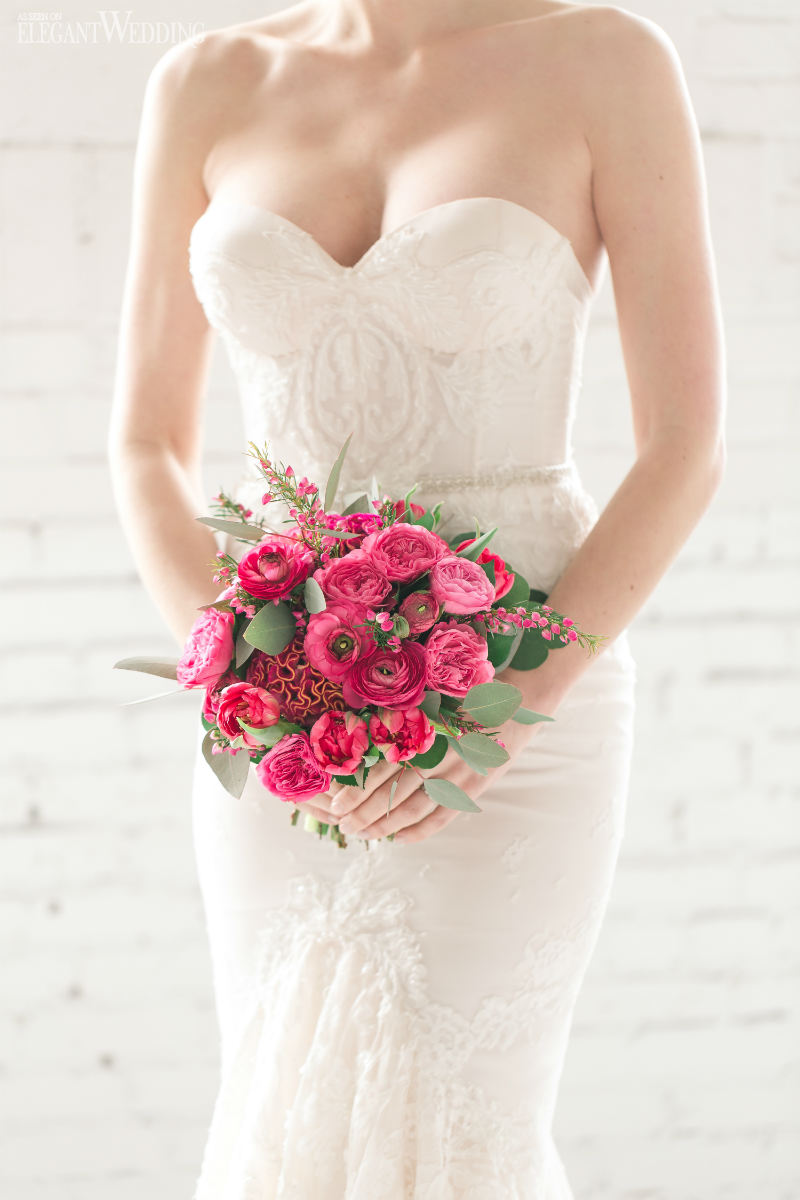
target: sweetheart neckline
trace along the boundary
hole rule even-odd
[[[306,240],[312,245],[328,264],[344,275],[355,275],[369,262],[373,254],[380,250],[395,237],[412,228],[414,224],[434,214],[464,203],[477,202],[489,202],[507,206],[526,215],[554,235],[566,249],[571,263],[583,287],[589,296],[593,295],[594,287],[584,269],[569,238],[537,212],[515,201],[503,197],[487,196],[459,197],[427,207],[393,228],[380,235],[353,265],[343,264],[327,251],[310,232],[281,214],[255,203],[222,197],[215,193],[211,197],[205,210],[194,223],[190,232],[190,242],[198,225],[212,209],[221,207],[236,208],[257,212],[272,219]]]

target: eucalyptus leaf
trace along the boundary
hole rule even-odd
[[[216,754],[211,754],[212,736],[210,731],[205,734],[202,745],[202,754],[217,778],[228,793],[238,799],[242,794],[248,777],[250,762],[249,754],[245,751],[239,751],[233,754],[226,751]]]
[[[387,806],[386,816],[388,817],[390,813],[392,801],[394,797],[395,792],[400,780],[400,776],[398,774],[395,778],[391,786]]]
[[[309,575],[304,582],[304,602],[309,613],[317,613],[325,610],[327,606],[326,598],[319,584],[313,575]]]
[[[237,669],[243,666],[255,649],[255,646],[247,642],[244,638],[244,627],[242,627],[237,636],[235,646],[235,665]]]
[[[528,670],[537,668],[546,660],[548,653],[548,646],[541,637],[536,628],[531,627],[522,631],[522,637],[515,653],[509,664],[513,669]]]
[[[511,588],[507,594],[499,599],[496,603],[501,605],[507,608],[511,608],[517,605],[528,601],[530,589],[528,582],[523,575],[516,571],[507,563],[506,565],[508,570],[513,571],[514,577]]]
[[[362,493],[343,510],[342,515],[348,515],[356,513],[372,513],[374,510],[366,493]]]
[[[296,633],[296,620],[287,605],[283,601],[276,604],[269,602],[258,611],[243,631],[243,638],[256,648],[268,654],[278,654],[288,646]]]
[[[409,761],[416,767],[424,769],[428,769],[436,766],[443,760],[448,748],[448,738],[438,733],[434,741],[427,751],[415,755]]]
[[[219,599],[209,603],[199,606],[198,607],[198,611],[206,611],[213,609],[224,612],[229,612],[233,611],[228,600],[223,600]]]
[[[477,731],[463,734],[461,738],[455,740],[455,748],[470,768],[485,776],[488,770],[496,767],[509,760],[509,753],[492,738]]]
[[[436,718],[440,710],[441,698],[441,694],[436,691],[429,690],[425,692],[423,700],[419,703],[418,707],[431,719]]]
[[[497,525],[484,534],[477,536],[475,540],[460,550],[456,552],[457,555],[475,561],[479,555],[481,551],[487,544],[498,530]],[[475,526],[478,530],[480,526]]]
[[[329,512],[332,508],[338,486],[341,470],[351,438],[354,434],[350,433],[342,446],[330,472],[326,485],[324,499],[324,510]]]
[[[486,636],[488,651],[488,658],[494,667],[496,673],[503,669],[509,662],[521,638],[522,630],[518,629],[512,634],[498,634],[487,631]]]
[[[469,689],[461,703],[463,711],[486,727],[501,724],[510,718],[520,705],[522,700],[522,693],[513,685],[495,680],[474,686]]]
[[[206,517],[196,517],[197,521],[241,540],[252,542],[260,542],[269,532],[260,527],[248,524],[244,522],[226,520],[222,518]]]
[[[274,747],[284,736],[301,731],[302,727],[295,723],[281,719],[269,726],[261,728],[253,727],[243,721],[239,721],[240,726],[267,747]]]
[[[328,536],[344,539],[348,539],[359,536],[355,531],[346,531],[319,526],[317,526],[318,531]]]
[[[380,760],[380,754],[376,751],[374,751],[364,756],[362,762],[365,767],[370,767]]]
[[[490,560],[479,564],[481,568],[486,574],[493,586],[496,586],[496,575],[494,562]]]
[[[398,613],[394,615],[393,622],[393,631],[400,639],[407,637],[410,631],[410,627],[408,621],[403,615]]]
[[[531,725],[543,721],[553,721],[554,717],[538,713],[524,707],[520,707],[513,716],[512,720],[525,724]]]
[[[435,803],[448,808],[468,812],[478,812],[482,811],[464,791],[451,781],[446,779],[433,777],[423,780],[422,787]]]
[[[365,774],[366,769],[362,760],[362,762],[354,773],[357,786],[362,789],[364,788]]]
[[[177,660],[168,657],[154,656],[149,658],[141,657],[131,657],[122,659],[114,664],[114,669],[121,669],[141,672],[169,679],[177,680]]]

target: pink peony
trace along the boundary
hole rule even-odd
[[[373,743],[383,754],[387,761],[395,763],[409,759],[418,753],[423,753],[431,747],[436,735],[436,731],[425,713],[418,706],[401,709],[379,708],[377,715],[371,715],[369,721],[369,731]]]
[[[466,623],[451,620],[434,625],[425,644],[425,650],[428,688],[457,697],[462,697],[475,685],[490,681],[494,676],[494,668],[488,660],[488,646],[486,640]]]
[[[365,537],[361,547],[386,577],[394,581],[406,582],[425,574],[442,556],[451,554],[449,546],[440,536],[420,525],[411,525],[405,522],[397,522]]]
[[[208,722],[215,723],[222,690],[229,685],[239,682],[239,677],[233,670],[229,670],[216,681],[207,685],[202,709],[203,715]]]
[[[515,576],[513,572],[509,571],[504,560],[490,551],[488,547],[484,547],[476,560],[479,564],[489,562],[494,563],[495,579],[495,600],[499,600],[509,592],[513,584]],[[474,537],[463,541],[456,546],[454,550],[459,551],[476,540]]]
[[[406,596],[399,606],[398,611],[409,623],[409,635],[413,637],[417,636],[431,628],[439,616],[439,604],[430,591],[415,591]]]
[[[177,681],[186,689],[215,683],[229,666],[234,653],[233,630],[235,617],[232,612],[209,608],[202,611],[192,627],[177,665]]]
[[[314,561],[313,551],[295,538],[279,534],[271,534],[244,554],[238,565],[238,576],[243,587],[251,596],[272,600],[278,600],[287,597],[294,587],[308,576]]]
[[[386,575],[360,547],[339,558],[333,559],[324,567],[317,568],[314,572],[314,577],[322,589],[327,600],[357,602],[365,607],[378,606],[385,602],[392,591],[392,583]]]
[[[366,609],[351,602],[330,603],[324,611],[309,615],[303,647],[308,662],[328,678],[334,680],[341,680],[350,670],[356,659],[367,652],[374,643],[368,629],[359,627],[365,619]]]
[[[356,660],[350,672],[341,683],[345,702],[352,707],[359,707],[365,704],[381,705],[390,708],[404,708],[418,704],[424,695],[425,687],[426,660],[424,648],[417,642],[403,640],[398,650],[376,647],[372,653]]]
[[[353,774],[361,764],[363,756],[369,744],[368,728],[366,721],[355,713],[348,711],[337,711],[333,710],[320,716],[310,729],[310,739],[313,751],[321,765],[335,774]]]
[[[221,693],[217,714],[217,723],[222,733],[231,740],[241,736],[248,747],[260,748],[262,743],[240,727],[240,720],[255,728],[264,728],[276,723],[281,715],[278,699],[268,691],[243,681],[238,681],[224,689]]]
[[[468,559],[449,554],[434,565],[430,573],[430,590],[437,602],[443,605],[445,611],[456,614],[468,614],[490,608],[495,598],[494,586],[480,566]]]
[[[264,756],[256,766],[256,775],[263,786],[283,801],[297,803],[310,799],[330,788],[332,774],[322,766],[314,754],[308,734],[301,732],[284,736]]]

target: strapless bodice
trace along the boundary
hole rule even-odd
[[[340,483],[339,506],[363,491],[374,477],[383,489],[397,496],[419,481],[414,499],[426,505],[442,499],[443,531],[499,524],[493,548],[524,572],[532,584],[548,590],[597,518],[597,506],[582,485],[572,454],[571,434],[581,383],[583,347],[593,289],[568,239],[534,211],[498,197],[470,197],[433,206],[380,237],[353,267],[340,264],[310,234],[286,218],[252,204],[214,199],[192,229],[188,261],[196,294],[225,345],[240,391],[246,440],[269,445],[272,455],[323,486],[344,438],[353,433]],[[248,465],[233,490],[242,501],[258,511],[264,483]]]

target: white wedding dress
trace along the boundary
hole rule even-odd
[[[592,662],[549,722],[478,801],[482,812],[460,816],[434,837],[405,846],[350,837],[346,850],[290,824],[291,809],[250,778],[239,801],[222,789],[197,748],[193,800],[197,863],[207,919],[221,1038],[221,1080],[194,1200],[570,1200],[572,1193],[550,1131],[573,1011],[606,909],[623,829],[632,748],[636,667],[624,632]],[[192,230],[189,264],[196,293],[225,344],[240,391],[247,437],[321,487],[347,434],[354,432],[341,477],[339,507],[362,493],[375,475],[382,489],[400,497],[417,481],[416,502],[443,505],[444,534],[498,524],[492,548],[522,571],[532,586],[549,591],[599,516],[572,459],[571,438],[592,289],[567,238],[531,210],[499,197],[475,197],[438,204],[382,236],[353,268],[340,265],[305,231],[281,216],[250,204],[214,199]],[[265,484],[245,462],[236,497],[274,522],[274,506],[259,508]]]

